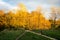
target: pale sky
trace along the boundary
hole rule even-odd
[[[35,10],[37,7],[37,6],[41,6],[42,7],[44,12],[46,12],[45,16],[48,12],[49,13],[51,5],[52,6],[60,7],[60,0],[0,0],[0,10],[3,10],[1,9],[6,10],[17,9],[18,7],[16,6],[20,3],[22,3],[26,6],[29,11]]]

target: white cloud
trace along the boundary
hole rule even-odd
[[[4,10],[7,11],[15,9],[13,10],[18,9],[20,9],[16,6],[13,6],[5,2],[0,0],[0,10]]]
[[[27,2],[26,4],[27,8],[31,11],[32,10],[34,10],[38,7],[36,6],[41,6],[43,10],[41,11],[45,11],[44,12],[49,10],[49,9],[51,5],[47,4],[43,4],[36,2]]]
[[[38,5],[42,6],[44,14],[46,18],[49,18],[50,13],[49,15],[50,11],[50,6],[53,6],[51,5],[56,6],[58,6],[56,5],[60,3],[60,0],[8,0],[8,2],[6,3],[7,2],[2,2],[4,1],[0,0],[0,9],[8,10],[12,10],[13,8],[13,11],[17,11],[15,10],[20,8],[16,7],[18,6],[12,6],[12,5],[12,4],[10,5],[11,4],[7,4],[10,3],[13,3],[13,5],[14,5],[14,4],[18,5],[17,4],[22,2],[23,3],[24,3],[29,10],[30,11],[34,10],[38,7],[36,6],[40,6]]]
[[[6,10],[7,9],[8,10],[12,8],[13,7],[9,4],[5,2],[1,1],[0,2],[0,9]]]
[[[3,0],[0,0],[1,1]]]
[[[47,0],[47,2],[51,4],[55,4],[59,2],[60,0]]]

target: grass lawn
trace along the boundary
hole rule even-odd
[[[15,39],[25,31],[22,30],[6,30],[2,32],[0,32],[0,40],[17,40]]]
[[[18,39],[21,40],[50,40],[50,39],[43,37],[39,35],[34,34],[29,32],[26,32],[28,33],[24,33],[26,34],[24,35],[20,38]]]
[[[42,34],[55,38],[59,40],[60,40],[60,30],[52,30],[54,31],[50,30],[45,30],[41,32],[43,33]],[[40,30],[32,30],[35,32],[40,33]]]
[[[43,31],[43,35],[44,33],[46,35],[57,39],[60,40],[60,30],[56,30],[52,31],[53,30],[49,30],[47,31]]]
[[[0,33],[0,40],[17,40],[15,39],[25,31],[23,30],[6,30],[1,32]],[[20,38],[18,39],[21,40],[51,40],[42,36],[38,35],[28,32],[27,32]],[[54,30],[56,31],[46,30],[42,32],[44,33],[43,34],[57,39],[60,40],[60,31]],[[40,30],[34,30],[34,32],[36,32],[40,33]]]

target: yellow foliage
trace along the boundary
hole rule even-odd
[[[17,10],[17,12],[15,14],[11,11],[10,11],[6,14],[5,15],[5,19],[4,19],[3,15],[0,20],[2,20],[2,24],[0,21],[0,25],[2,25],[4,22],[6,26],[11,27],[11,26],[14,27],[19,28],[17,27],[22,28],[20,27],[31,29],[29,30],[38,29],[43,30],[52,28],[51,27],[51,22],[50,24],[49,20],[45,19],[45,18],[41,11],[41,8],[39,7],[34,11],[33,11],[30,13],[28,12],[24,4],[19,4],[19,6],[21,10]],[[0,12],[1,13],[3,13],[3,11]],[[3,20],[2,18],[3,17]]]

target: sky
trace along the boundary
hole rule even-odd
[[[5,11],[13,9],[19,9],[18,6],[19,3],[23,3],[29,11],[35,10],[37,7],[37,6],[41,6],[43,10],[43,12],[47,12],[46,13],[45,15],[50,12],[50,7],[53,6],[60,7],[60,0],[0,0],[0,10],[5,10]]]

